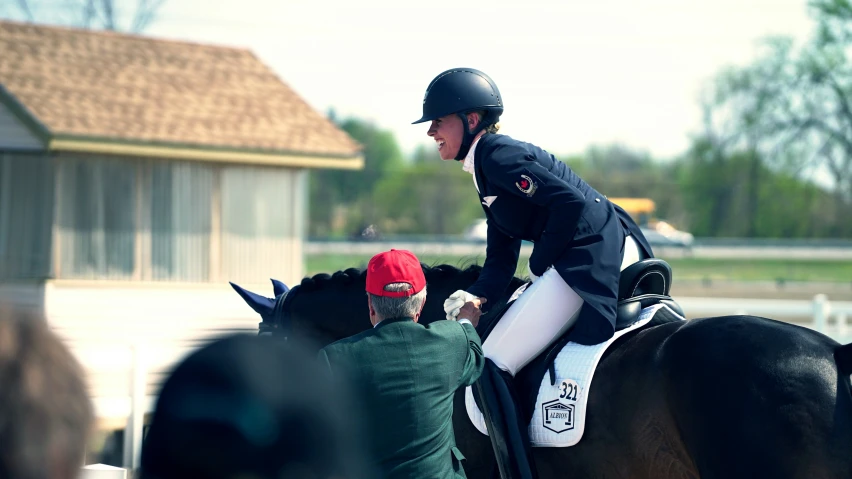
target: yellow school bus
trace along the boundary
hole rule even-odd
[[[627,212],[641,228],[644,235],[651,245],[680,246],[688,247],[692,245],[694,239],[692,234],[677,229],[672,225],[655,217],[655,202],[648,198],[608,198],[611,202],[619,206]]]
[[[623,209],[636,221],[639,226],[647,226],[652,222],[655,209],[655,202],[649,198],[607,198],[613,203],[619,206]]]

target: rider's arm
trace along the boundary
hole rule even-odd
[[[500,145],[490,153],[490,161],[483,163],[484,173],[490,182],[511,193],[520,196],[537,205],[547,209],[548,217],[541,235],[535,246],[529,261],[530,271],[539,276],[560,257],[572,240],[585,205],[585,198],[581,191],[553,174],[536,161],[535,157],[520,145]],[[527,178],[533,183],[524,192],[520,186]]]
[[[483,267],[477,280],[467,291],[475,296],[485,298],[492,304],[496,303],[511,281],[514,276],[517,266],[521,244],[521,240],[512,238],[493,227],[489,225],[487,229],[487,236],[486,257]]]

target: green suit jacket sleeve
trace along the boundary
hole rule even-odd
[[[467,343],[468,355],[460,379],[459,386],[468,386],[474,383],[480,376],[484,367],[484,356],[479,335],[471,324],[465,322],[460,324],[464,333]]]
[[[321,349],[318,354],[318,361],[321,367],[324,367],[331,371],[332,369],[326,352],[325,349]]]

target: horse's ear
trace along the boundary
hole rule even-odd
[[[251,308],[261,315],[262,318],[271,317],[274,310],[275,300],[270,298],[265,297],[249,291],[231,282],[228,282],[233,288],[246,302]]]
[[[272,281],[274,291],[274,295],[276,298],[281,295],[286,293],[290,290],[285,284],[280,281],[271,278],[271,283]]]

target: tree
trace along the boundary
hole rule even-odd
[[[377,218],[372,198],[373,190],[384,177],[392,172],[403,168],[404,164],[402,152],[392,132],[380,128],[374,123],[357,118],[348,118],[336,121],[339,127],[345,131],[363,147],[362,152],[365,162],[364,168],[358,171],[342,170],[315,170],[310,173],[311,234],[324,236],[331,235],[349,235],[360,229],[376,222]]]
[[[842,224],[834,221],[832,194],[812,183],[798,178],[796,173],[780,168],[770,168],[763,160],[751,158],[758,153],[754,150],[741,150],[726,154],[706,139],[696,139],[690,151],[680,162],[679,171],[680,192],[689,215],[689,230],[696,236],[714,237],[830,237],[843,236]],[[754,185],[750,176],[755,165],[759,165],[759,184]],[[754,218],[742,213],[752,204],[760,214]]]
[[[852,1],[848,0],[813,0],[808,4],[811,10],[818,23],[818,27],[816,35],[816,40],[818,44],[830,45],[849,45],[852,41]]]
[[[749,178],[747,199],[743,213],[752,228],[747,234],[756,235],[757,222],[762,216],[759,199],[764,163],[776,171],[805,173],[820,170],[829,172],[834,184],[834,204],[831,209],[839,215],[835,220],[839,225],[852,199],[852,66],[849,55],[852,44],[852,2],[848,0],[815,0],[809,5],[817,23],[816,35],[799,48],[790,38],[771,38],[765,42],[765,51],[752,65],[728,69],[717,76],[704,104],[707,120],[699,141],[706,143],[722,157],[732,158],[740,155],[752,163],[742,174]]]
[[[381,229],[400,234],[419,234],[458,235],[476,219],[484,216],[472,179],[471,175],[461,170],[458,164],[447,165],[438,160],[429,162],[419,161],[404,169],[395,171],[376,186],[372,201],[376,206]]]
[[[55,23],[90,29],[99,29],[137,33],[144,31],[155,19],[157,13],[166,0],[137,0],[135,9],[124,10],[122,3],[116,0],[71,0],[57,5],[57,2],[37,0],[13,0],[16,8],[10,13],[13,18],[20,17],[24,20],[30,22]]]

